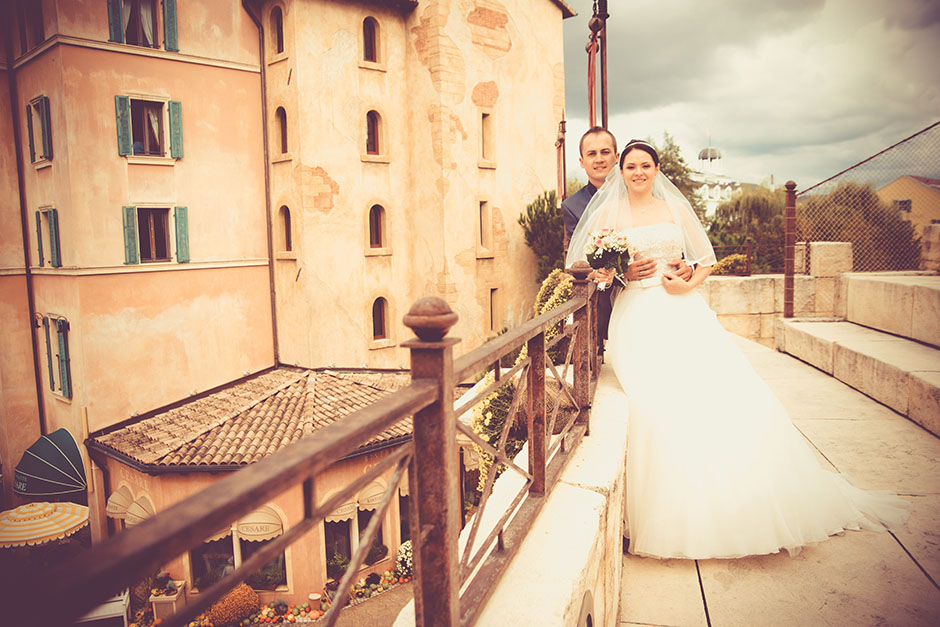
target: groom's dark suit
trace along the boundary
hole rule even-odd
[[[565,225],[566,241],[570,239],[589,201],[598,188],[589,182],[562,203],[562,211]],[[598,294],[598,338],[601,344],[598,350],[602,350],[603,340],[607,339],[608,326],[611,312],[610,289]]]

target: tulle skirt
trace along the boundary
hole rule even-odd
[[[632,553],[663,558],[730,558],[795,550],[847,529],[876,528],[902,524],[910,505],[892,493],[860,491],[841,476],[823,469],[778,399],[758,375],[698,292],[671,296],[660,286],[622,290],[613,305],[606,354],[629,400],[629,414],[624,524]]]

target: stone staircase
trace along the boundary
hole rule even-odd
[[[781,318],[776,321],[775,340],[777,349],[807,362],[911,419],[940,437],[940,276],[934,273],[847,273],[841,275],[837,284],[836,313],[839,318]]]

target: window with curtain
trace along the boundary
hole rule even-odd
[[[149,262],[170,261],[169,235],[168,226],[169,208],[138,208],[138,224],[140,260],[143,263]]]
[[[38,0],[18,0],[16,7],[21,50],[20,54],[25,54],[45,41],[42,8],[42,3]]]
[[[125,43],[135,45],[149,47],[156,47],[155,27],[156,23],[156,0],[124,0],[122,8],[122,14],[124,37]]]
[[[163,111],[164,103],[141,100],[130,100],[131,124],[133,143],[133,154],[140,155],[163,156],[164,152]]]

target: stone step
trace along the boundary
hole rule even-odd
[[[777,349],[805,361],[902,414],[935,434],[940,436],[940,349],[844,321],[815,319],[782,319],[777,319],[775,337]]]
[[[841,276],[840,283],[845,305],[845,311],[836,313],[843,315],[848,321],[940,347],[940,278],[937,274],[909,273],[846,273]]]

